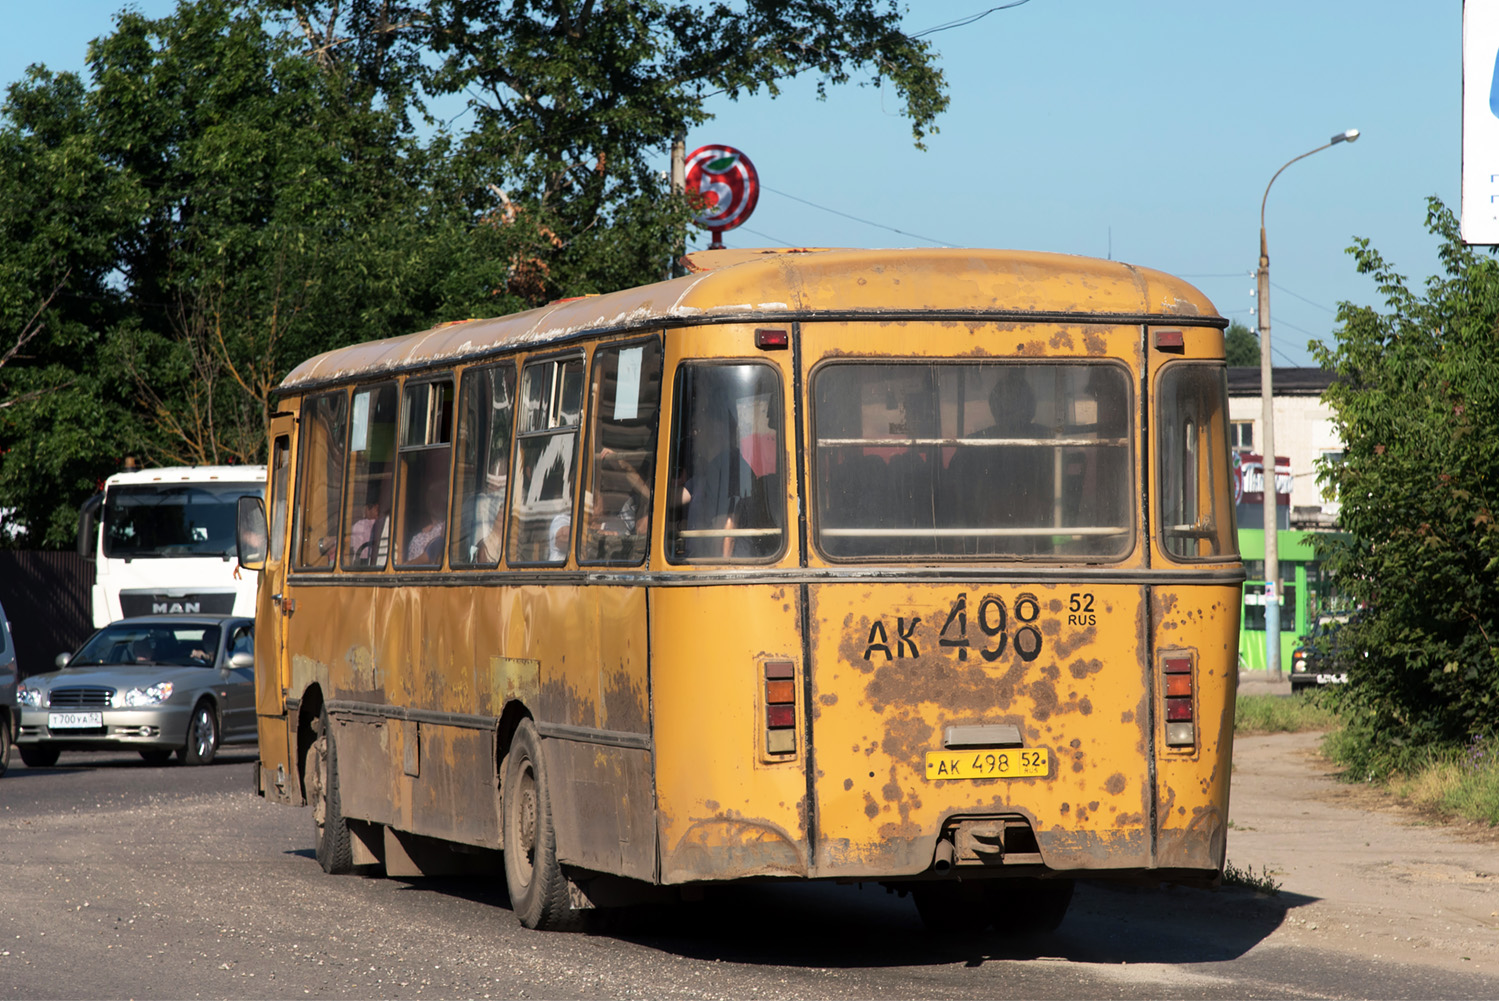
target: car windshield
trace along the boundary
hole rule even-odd
[[[134,624],[116,623],[102,629],[93,636],[69,662],[68,667],[127,664],[145,664],[183,666],[210,666],[214,663],[219,643],[220,630],[217,625],[168,623]]]

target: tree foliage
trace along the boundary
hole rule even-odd
[[[77,505],[128,453],[150,464],[261,461],[272,390],[294,364],[318,352],[451,319],[509,312],[553,299],[656,281],[683,237],[690,210],[650,165],[680,132],[707,119],[709,96],[750,94],[804,71],[817,74],[820,87],[854,78],[895,86],[920,142],[947,101],[926,45],[899,32],[898,10],[865,0],[757,0],[738,6],[653,0],[421,0],[183,0],[172,15],[153,21],[127,8],[89,50],[89,80],[36,67],[10,87],[0,113],[0,511],[16,545],[66,545]],[[456,128],[430,120],[432,99],[461,92],[473,110]]]
[[[1417,292],[1363,239],[1350,249],[1361,273],[1373,277],[1385,299],[1386,311],[1343,303],[1335,346],[1318,348],[1318,360],[1338,377],[1326,396],[1345,444],[1344,461],[1322,469],[1323,484],[1334,488],[1341,502],[1340,526],[1346,535],[1324,544],[1327,564],[1343,588],[1368,608],[1337,633],[1338,668],[1349,671],[1347,694],[1359,771],[1378,772],[1401,763],[1412,749],[1453,748],[1484,732],[1492,734],[1499,715],[1499,348],[1499,260],[1462,245],[1453,213],[1434,198],[1428,206],[1428,228],[1441,238],[1442,271]]]
[[[1258,366],[1260,362],[1260,352],[1258,336],[1241,322],[1236,320],[1230,323],[1225,335],[1225,347],[1227,364],[1231,366]]]

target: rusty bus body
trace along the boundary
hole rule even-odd
[[[1224,865],[1241,582],[1228,473],[1222,318],[1193,287],[1156,271],[1083,258],[1006,251],[846,251],[699,253],[685,278],[335,351],[299,365],[282,384],[272,428],[269,532],[258,610],[259,792],[271,800],[314,807],[320,860],[331,872],[377,865],[393,876],[438,871],[467,854],[501,850],[521,921],[560,928],[622,887],[669,887],[753,877],[877,881],[913,890],[927,920],[972,923],[1008,909],[1033,927],[1056,925],[1077,875],[1213,882]],[[435,482],[447,515],[437,549],[419,549],[421,491]],[[712,453],[697,434],[722,433],[732,444]]]

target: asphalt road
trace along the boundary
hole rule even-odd
[[[148,767],[133,755],[65,754],[56,768],[30,769],[17,763],[0,782],[0,998],[140,998],[478,997],[567,998],[1139,997],[1488,998],[1499,996],[1499,978],[1485,972],[1370,958],[1366,953],[1314,947],[1280,933],[1312,899],[1292,892],[1263,897],[1246,890],[1134,890],[1082,885],[1064,926],[1054,935],[1011,939],[935,936],[923,930],[910,903],[874,886],[752,886],[718,893],[697,904],[619,911],[590,935],[545,934],[522,929],[508,909],[502,878],[401,880],[324,876],[313,857],[309,812],[263,803],[251,789],[253,752],[231,748],[208,768]]]

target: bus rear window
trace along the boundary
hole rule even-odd
[[[839,363],[826,366],[814,375],[816,538],[819,549],[832,559],[1029,558],[1116,559],[1128,553],[1133,545],[1131,391],[1127,368],[1108,363],[1030,364],[989,363]]]
[[[1157,395],[1157,453],[1162,546],[1170,555],[1182,559],[1221,559],[1235,556],[1237,552],[1228,449],[1226,370],[1222,365],[1184,364],[1170,366],[1160,374]]]

